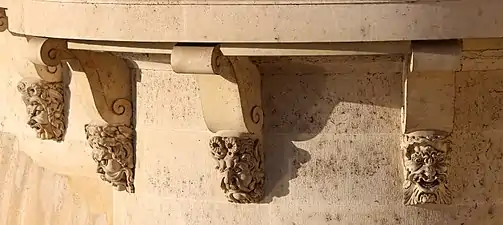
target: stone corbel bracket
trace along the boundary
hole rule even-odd
[[[461,70],[461,44],[457,41],[421,41],[412,43],[412,53],[406,60],[404,73],[404,105],[402,109],[402,125],[403,137],[401,146],[404,171],[404,205],[439,204],[450,204],[452,200],[452,195],[448,185],[449,153],[451,149],[449,138],[453,128],[454,110],[455,72]]]
[[[246,57],[228,57],[223,55],[218,46],[182,46],[178,45],[173,48],[171,58],[172,70],[178,73],[195,75],[199,86],[201,102],[205,121],[209,130],[216,134],[209,142],[209,147],[212,156],[217,162],[216,168],[221,174],[220,186],[230,202],[239,203],[259,203],[264,196],[264,156],[262,148],[262,135],[263,115],[261,99],[261,76],[255,65]]]
[[[36,131],[37,137],[44,140],[62,141],[66,131],[65,104],[63,77],[66,68],[62,63],[62,58],[56,55],[54,49],[62,48],[65,42],[58,40],[51,40],[35,38],[29,38],[26,53],[27,57],[31,63],[22,74],[23,79],[18,84],[18,89],[26,106],[26,110],[28,115],[28,120],[27,124]]]
[[[89,84],[88,88],[92,96],[84,96],[80,98],[88,114],[93,119],[85,126],[86,138],[89,144],[93,148],[92,157],[97,164],[97,172],[103,180],[112,184],[117,190],[122,191],[134,192],[134,131],[132,124],[133,107],[132,102],[132,84],[131,73],[125,61],[111,53],[76,50],[69,50],[65,41],[59,40],[36,38],[30,38],[29,45],[40,51],[31,59],[37,65],[48,65],[37,67],[40,76],[46,81],[55,81],[60,82],[62,78],[60,73],[53,75],[52,71],[60,71],[62,61],[68,62],[74,71],[80,71],[85,73]],[[49,89],[46,95],[52,102],[63,97],[56,98],[56,91]],[[24,91],[32,96],[38,91]],[[34,115],[39,115],[37,105],[35,105]],[[21,90],[25,90],[24,85],[19,86]],[[52,87],[45,83],[40,83],[47,86]],[[30,107],[34,104],[26,104]]]

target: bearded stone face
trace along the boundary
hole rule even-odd
[[[35,98],[34,100],[30,101],[30,105],[27,106],[27,110],[29,115],[29,119],[28,124],[31,128],[36,129],[42,129],[43,126],[47,126],[48,123],[49,125],[49,120],[47,110],[44,109],[43,105],[39,103]]]
[[[404,203],[407,205],[428,204],[449,204],[451,200],[450,192],[447,187],[447,154],[450,144],[441,137],[437,137],[409,136],[404,147],[404,164],[405,168],[404,197]]]
[[[132,146],[133,130],[129,127],[124,125],[112,126],[86,125],[85,128],[86,136],[88,143],[93,149],[92,155],[93,159],[97,164],[97,172],[100,176],[102,180],[109,182],[119,191],[125,190],[130,193],[134,193],[133,174],[134,163],[133,154],[133,144]]]
[[[26,110],[29,116],[28,125],[37,132],[37,136],[42,139],[50,139],[58,141],[62,141],[65,129],[64,116],[64,102],[63,85],[61,82],[51,83],[39,81],[38,82],[22,80],[18,85],[18,90],[22,95],[23,100],[26,106]]]
[[[258,140],[250,138],[226,137],[215,136],[210,141],[211,153],[213,157],[217,162],[217,168],[221,173],[221,187],[230,202],[245,203],[258,202],[263,197],[264,187],[263,155]]]

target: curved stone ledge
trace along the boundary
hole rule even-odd
[[[20,34],[58,38],[93,40],[151,42],[166,42],[267,43],[345,42],[386,41],[503,37],[503,31],[500,26],[503,22],[500,2],[492,0],[476,1],[469,0],[416,3],[390,4],[358,4],[264,5],[164,5],[154,4],[146,5],[124,4],[90,4],[79,2],[39,1],[24,1],[9,5],[10,31]],[[108,18],[114,18],[121,23],[102,23]],[[40,24],[40,18],[44,18],[44,23]],[[326,21],[334,21],[329,26]]]

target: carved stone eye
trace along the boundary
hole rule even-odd
[[[411,160],[417,163],[419,163],[423,162],[423,157],[420,155],[416,153],[415,153],[411,155]]]
[[[214,142],[213,144],[212,142],[212,148],[220,148],[220,146],[218,142]]]

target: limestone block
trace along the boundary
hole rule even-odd
[[[348,205],[333,205],[327,206],[306,207],[302,205],[272,205],[271,210],[272,224],[305,224],[328,225],[359,224],[391,225],[418,224],[461,224],[472,225],[481,224],[496,225],[503,217],[497,213],[502,211],[502,205],[497,203],[479,205],[471,204],[449,209],[435,210],[424,208],[404,208],[400,206],[392,205],[369,205],[354,202],[350,208]]]
[[[114,225],[132,225],[145,224],[147,223],[153,225],[175,224],[183,225],[187,224],[182,216],[183,211],[182,210],[181,201],[182,200],[162,197],[154,194],[153,195],[142,193],[138,191],[133,195],[129,195],[122,192],[114,192],[114,212],[113,217]]]
[[[503,161],[502,163],[503,153],[501,150],[503,143],[503,139],[500,131],[473,132],[461,131],[452,133],[452,140],[451,165],[449,173],[450,180],[450,185],[457,192],[453,197],[453,204],[458,206],[480,204],[493,204],[501,202],[503,198],[503,177],[500,172],[503,168]]]
[[[254,58],[263,76],[263,92],[265,115],[266,131],[276,133],[287,133],[293,135],[295,140],[305,140],[321,132],[340,134],[358,134],[370,132],[383,133],[398,132],[400,125],[400,121],[396,120],[401,106],[401,79],[402,59],[398,56],[332,56],[330,57],[274,57]]]
[[[340,205],[365,204],[373,204],[377,202],[381,204],[393,204],[400,201],[400,196],[394,192],[400,192],[401,182],[401,177],[397,166],[399,153],[387,150],[392,149],[399,144],[397,135],[380,134],[370,133],[354,135],[335,135],[327,133],[323,133],[307,141],[289,141],[287,135],[270,135],[271,137],[265,145],[267,158],[266,165],[268,183],[266,190],[270,195],[268,199],[274,204],[323,205],[336,204]],[[379,186],[380,188],[369,191],[368,186]]]
[[[454,105],[454,72],[430,72],[426,73],[409,73],[407,77],[405,93],[407,99],[404,108],[404,131],[407,133],[416,130],[435,129],[445,131],[452,131],[453,125],[452,119],[454,114],[453,103]]]
[[[465,51],[463,52],[462,65],[462,70],[465,71],[493,70],[499,70],[503,69],[503,51],[500,49],[493,50],[485,50]]]
[[[222,194],[220,187],[220,180],[215,170],[216,163],[211,156],[208,145],[208,141],[212,136],[210,132],[182,131],[161,130],[142,127],[139,127],[138,134],[150,134],[148,135],[141,135],[137,140],[137,149],[136,188],[138,193],[150,193],[159,196],[169,198],[191,199],[195,201],[215,201],[226,202],[225,198]]]
[[[90,157],[92,150],[87,144],[85,140],[68,140],[62,143],[45,142],[34,137],[26,136],[18,136],[19,140],[19,150],[28,155],[35,163],[49,171],[60,174],[72,176],[82,176],[97,179],[95,175],[96,173],[96,165]]]
[[[3,182],[0,183],[0,224],[18,225],[16,224],[36,225],[74,224],[85,225],[113,225],[112,215],[113,211],[111,192],[110,188],[93,179],[77,177],[69,177],[56,174],[37,165],[23,152],[18,150],[18,141],[15,135],[0,133],[0,176]]]
[[[501,38],[480,38],[478,39],[463,39],[463,51],[486,50],[492,50],[503,49],[503,39]]]
[[[503,67],[502,57],[503,59],[503,53],[501,49],[503,49],[503,38],[486,38],[484,39],[467,39],[463,40],[463,45],[462,70],[465,71],[492,70],[501,70]]]
[[[245,204],[231,204],[224,202],[200,201],[187,200],[182,198],[178,199],[167,198],[143,193],[137,193],[134,195],[124,195],[123,193],[115,192],[114,197],[115,214],[114,225],[134,225],[147,223],[154,225],[171,224],[190,225],[194,224],[198,225],[215,224],[224,224],[263,225],[270,224],[269,210],[269,206],[265,205]]]
[[[503,98],[502,91],[503,79],[501,76],[501,71],[474,71],[470,72],[460,72],[456,73],[456,91],[455,114],[455,130],[475,132],[497,131],[503,129],[503,119],[502,110]]]
[[[140,81],[136,83],[137,99],[136,119],[138,127],[147,127],[151,128],[164,127],[165,129],[182,130],[193,130],[198,131],[207,129],[202,114],[201,104],[199,100],[197,83],[194,76],[180,76],[171,71],[163,71],[145,70],[143,69],[135,73],[142,77]]]
[[[240,205],[223,203],[205,202],[192,202],[183,202],[182,206],[183,218],[187,225],[190,224],[200,225],[213,224],[231,224],[254,225],[266,225],[271,223],[270,213],[268,205],[260,204],[252,204]],[[234,212],[231,214],[227,213],[230,211]]]

